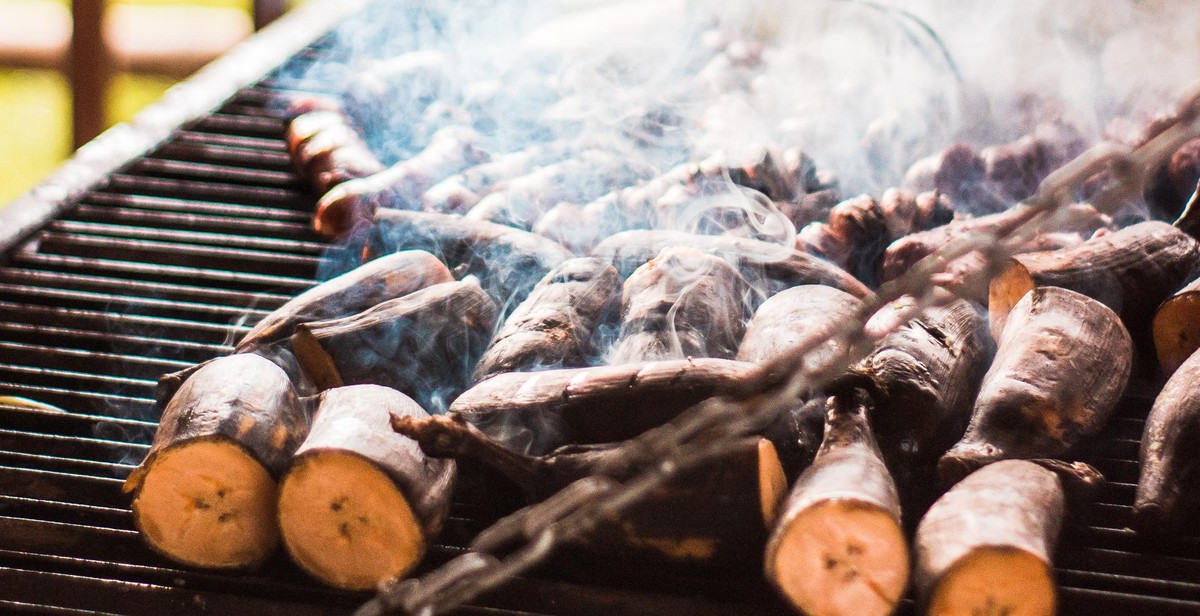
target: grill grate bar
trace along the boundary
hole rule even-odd
[[[0,280],[11,284],[92,291],[98,293],[109,293],[138,294],[146,298],[161,298],[173,301],[218,305],[243,308],[248,307],[253,310],[271,310],[288,301],[289,297],[281,294],[265,293],[251,293],[160,282],[147,282],[103,276],[12,268],[0,268]]]
[[[193,145],[206,146],[211,145],[266,152],[286,156],[286,143],[277,136],[268,138],[221,134],[217,133],[181,130],[176,135],[171,145]]]
[[[4,391],[6,395],[16,395],[59,407],[68,407],[85,411],[94,414],[112,413],[118,411],[130,415],[149,417],[153,410],[153,399],[74,389],[32,385],[0,380],[0,391]]]
[[[207,214],[188,214],[161,212],[106,206],[81,205],[71,215],[72,220],[95,224],[110,224],[117,223],[128,227],[185,230],[261,238],[274,238],[278,241],[305,233],[309,227],[306,223],[269,220],[257,220],[241,217],[215,216]]]
[[[142,209],[155,212],[169,213],[204,214],[215,216],[235,218],[247,218],[263,221],[290,222],[302,223],[306,227],[311,223],[311,213],[284,208],[234,204],[226,204],[173,198],[141,196],[117,193],[93,193],[84,198],[83,203],[131,209]]]
[[[158,177],[170,177],[186,179],[197,178],[208,180],[214,179],[233,184],[242,184],[267,187],[294,188],[299,184],[292,174],[286,172],[266,169],[250,169],[239,167],[162,158],[144,158],[131,165],[129,173],[143,173]]]
[[[137,331],[160,338],[178,336],[181,340],[207,344],[228,345],[248,331],[249,327],[242,325],[209,323],[162,317],[146,316],[91,310],[41,306],[0,301],[0,316],[9,320],[28,324],[83,329],[92,329],[98,332],[118,332]]]
[[[282,293],[297,293],[311,287],[315,282],[311,276],[301,277],[271,275],[218,269],[75,256],[42,254],[26,251],[15,255],[12,262],[26,267],[45,269],[66,273],[101,273],[108,276],[126,275],[147,282],[175,282],[184,281],[188,283],[238,291]]]
[[[222,144],[200,141],[176,141],[165,145],[155,152],[155,156],[170,160],[220,164],[225,166],[285,173],[291,168],[291,161],[286,153],[274,149],[245,147],[245,145]],[[294,184],[297,180],[288,175],[289,184]]]
[[[320,255],[326,248],[326,244],[293,239],[285,240],[265,238],[254,235],[238,235],[197,231],[166,230],[146,227],[58,220],[47,227],[52,230],[66,234],[92,235],[116,238],[178,243],[201,246],[226,247],[262,251],[273,251],[311,255]]]
[[[214,132],[235,135],[261,137],[278,137],[284,133],[285,121],[278,117],[236,115],[218,112],[208,116],[191,125],[190,130],[202,132]]]
[[[0,322],[0,335],[13,342],[51,344],[95,351],[112,350],[125,354],[149,354],[168,359],[192,362],[199,362],[214,356],[229,353],[233,347],[228,345],[198,343],[169,338],[152,338],[141,336],[48,326],[9,322]]]
[[[295,190],[279,188],[244,186],[199,181],[139,176],[118,173],[109,177],[107,190],[139,195],[187,198],[202,201],[210,201],[275,207],[287,204],[294,204],[305,198],[301,193]]]
[[[119,295],[69,289],[0,283],[0,297],[26,300],[49,306],[60,306],[70,308],[100,308],[110,312],[129,312],[146,316],[165,316],[173,314],[204,321],[225,322],[255,317],[260,318],[268,314],[268,310],[155,298],[133,295]]]

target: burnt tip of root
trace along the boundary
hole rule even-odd
[[[956,447],[941,457],[937,464],[937,475],[940,485],[944,487],[952,486],[983,466],[1004,458],[1003,454],[997,449],[989,445],[979,445],[966,449]]]
[[[1132,511],[1129,527],[1142,537],[1147,539],[1156,540],[1172,535],[1174,531],[1178,530],[1179,524],[1172,514],[1172,508],[1168,504],[1154,501],[1136,503]]]

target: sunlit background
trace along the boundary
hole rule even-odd
[[[0,0],[0,207],[12,200],[40,181],[72,153],[72,92],[63,57],[72,32],[70,0]],[[103,93],[103,126],[127,120],[193,69],[186,68],[226,49],[254,30],[252,0],[109,0],[104,8],[103,33],[117,66]]]

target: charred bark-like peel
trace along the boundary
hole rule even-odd
[[[454,461],[428,459],[414,441],[391,430],[390,422],[398,418],[424,418],[430,416],[409,398],[396,391],[380,386],[362,385],[329,390],[323,394],[309,434],[299,449],[279,489],[279,521],[284,543],[295,562],[326,584],[345,589],[370,590],[382,581],[404,576],[421,560],[431,539],[440,531],[448,512],[456,474]]]
[[[1196,504],[1197,472],[1200,460],[1200,390],[1196,385],[1200,380],[1200,354],[1194,354],[1175,371],[1162,390],[1149,413],[1141,442],[1139,459],[1141,471],[1134,505],[1133,522],[1139,533],[1161,534],[1177,528]]]
[[[1055,286],[1073,290],[1098,300],[1119,313],[1131,331],[1136,332],[1148,327],[1154,312],[1160,304],[1185,283],[1200,263],[1200,242],[1167,223],[1152,221],[1133,225],[1112,233],[1105,234],[1071,248],[1014,256],[991,284],[989,290],[989,310],[993,333],[998,337],[1010,310],[1034,286]]]
[[[953,482],[981,465],[1007,458],[1050,458],[1062,455],[1082,439],[1100,431],[1105,426],[1128,381],[1132,363],[1132,341],[1115,314],[1102,303],[1070,290],[1039,286],[1014,305],[1000,338],[996,357],[983,380],[965,436],[939,460],[938,471],[944,481]]]
[[[495,223],[468,220],[458,216],[397,210],[380,210],[374,216],[375,226],[366,252],[376,255],[403,250],[425,250],[437,256],[453,269],[478,276],[483,287],[505,314],[525,299],[532,287],[550,271],[572,255],[557,243],[544,237]]]
[[[825,438],[813,462],[798,479],[773,530],[765,555],[766,578],[802,613],[817,616],[853,614],[886,616],[894,611],[907,586],[909,574],[908,549],[900,522],[900,503],[896,487],[877,446],[868,421],[868,395],[861,389],[848,394],[831,398],[828,403]]]
[[[596,329],[619,301],[620,280],[615,268],[594,258],[579,258],[566,261],[547,274],[509,317],[479,361],[473,378],[477,382],[499,373],[585,366],[596,351],[592,348],[592,337]]]
[[[749,292],[738,271],[722,259],[685,246],[665,249],[630,275],[623,288],[621,333],[607,361],[614,364],[696,357],[732,358],[742,335],[746,316],[746,296]]]
[[[770,440],[750,436],[740,441],[728,456],[686,472],[659,488],[616,520],[603,524],[585,544],[593,552],[618,561],[651,560],[706,566],[714,566],[745,562],[765,541],[767,525],[774,519],[787,486],[780,460]],[[642,469],[624,462],[617,444],[565,447],[545,456],[527,456],[506,448],[459,417],[442,416],[425,419],[399,418],[392,421],[393,429],[418,441],[428,455],[476,460],[495,469],[521,487],[531,501],[542,501],[575,481],[602,472],[617,480],[629,479]]]
[[[861,299],[873,295],[867,287],[848,273],[827,261],[792,248],[756,240],[726,236],[700,235],[671,231],[649,230],[635,230],[614,234],[595,247],[592,254],[613,264],[623,276],[627,276],[669,246],[685,246],[695,248],[711,255],[719,256],[737,265],[743,276],[756,290],[771,295],[783,289],[805,284],[820,284],[840,289]]]
[[[150,546],[171,559],[192,566],[227,569],[251,567],[264,561],[278,544],[275,480],[308,430],[308,415],[285,372],[268,360],[252,354],[236,354],[209,362],[184,383],[164,410],[154,442],[145,460],[128,476],[123,489],[134,494],[132,508],[135,523]]]
[[[920,602],[927,607],[926,614],[942,616],[966,616],[1004,614],[1015,616],[1051,616],[1056,613],[1057,595],[1051,560],[1064,516],[1065,498],[1059,476],[1033,462],[1010,460],[995,463],[976,471],[956,485],[933,505],[919,524],[915,538],[915,559],[914,582]]]
[[[986,319],[976,306],[962,299],[950,304],[928,310],[921,316],[906,323],[882,340],[868,357],[850,368],[850,374],[860,376],[868,383],[875,406],[873,419],[886,448],[937,455],[945,451],[960,437],[970,418],[973,402],[981,380],[991,359],[994,345],[988,332]]]
[[[468,386],[477,359],[481,354],[494,327],[496,316],[495,305],[473,280],[438,284],[402,297],[381,303],[361,313],[343,318],[307,323],[298,326],[292,338],[293,351],[304,370],[320,390],[352,384],[374,384],[388,386],[412,396],[423,405],[442,406]]]
[[[729,360],[698,358],[586,368],[499,374],[476,385],[455,399],[450,409],[477,426],[486,434],[515,450],[540,455],[564,445],[613,442],[627,439],[666,422],[700,401],[739,388],[759,375],[759,368],[751,364]]]
[[[1176,292],[1159,307],[1154,317],[1152,325],[1154,346],[1161,367],[1165,375],[1170,376],[1200,347],[1200,279],[1196,279]]]

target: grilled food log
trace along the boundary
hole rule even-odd
[[[528,295],[534,285],[550,271],[572,255],[552,240],[510,227],[489,222],[468,220],[459,216],[398,210],[381,210],[375,214],[375,224],[367,247],[368,253],[375,255],[405,250],[425,250],[437,256],[454,270],[478,276],[483,287],[501,309],[501,314],[506,315]]]
[[[372,384],[388,386],[411,396],[427,408],[444,409],[447,403],[469,385],[472,372],[494,328],[496,317],[495,305],[474,280],[438,284],[402,297],[384,302],[356,315],[299,325],[292,339],[292,347],[301,366],[319,390],[354,384]]]
[[[994,344],[988,332],[986,319],[977,306],[964,300],[957,300],[946,305],[930,308],[922,315],[909,321],[881,340],[872,353],[848,370],[854,387],[864,386],[870,393],[876,407],[872,417],[885,449],[914,453],[923,457],[940,455],[961,436],[971,415],[972,406],[982,378],[992,358]],[[904,310],[906,306],[894,304],[887,309]]]
[[[450,409],[510,449],[541,456],[563,445],[604,443],[625,440],[668,421],[686,409],[708,398],[738,389],[759,376],[760,369],[752,364],[723,359],[698,358],[584,368],[498,374],[474,386],[455,399]]]
[[[872,293],[867,287],[845,271],[824,260],[794,249],[761,241],[727,236],[698,235],[671,231],[638,230],[617,233],[597,245],[592,254],[613,264],[625,277],[668,247],[681,246],[695,248],[711,255],[719,256],[736,265],[744,278],[755,290],[768,296],[787,288],[804,284],[821,284],[845,291],[859,298],[869,297]]]
[[[1153,340],[1160,367],[1166,375],[1171,376],[1200,346],[1200,277],[1177,291],[1158,307],[1152,322]]]
[[[773,529],[765,555],[765,570],[767,578],[798,611],[813,616],[853,614],[886,616],[894,611],[907,586],[909,574],[908,548],[900,521],[901,511],[897,488],[883,460],[868,419],[870,399],[864,389],[847,393],[828,400],[824,439],[812,465],[803,472],[791,492]]]
[[[913,578],[919,602],[926,607],[924,613],[948,616],[986,614],[1006,614],[1025,616],[1054,615],[1058,604],[1051,559],[1061,528],[1066,498],[1059,476],[1031,461],[1011,460],[991,464],[966,477],[932,505],[919,524],[914,541],[915,568]]]
[[[389,423],[396,418],[424,418],[429,416],[415,401],[392,389],[372,385],[356,385],[322,392],[310,433],[298,449],[279,489],[279,522],[284,544],[292,557],[305,570],[327,584],[343,589],[370,590],[382,581],[405,575],[422,559],[430,540],[440,532],[449,510],[456,473],[454,461],[429,459],[414,441],[392,431]]]
[[[285,135],[289,155],[298,176],[306,182],[318,194],[323,195],[335,186],[347,181],[372,175],[383,171],[385,167],[363,141],[349,119],[336,107],[326,106],[301,113],[290,121]]]
[[[1178,528],[1192,511],[1200,498],[1200,492],[1197,488],[1197,457],[1200,453],[1200,392],[1195,385],[1200,380],[1200,354],[1193,354],[1174,373],[1164,386],[1147,417],[1139,455],[1140,473],[1133,511],[1133,524],[1139,533],[1162,534]]]
[[[774,519],[787,485],[778,455],[770,441],[759,437],[748,437],[738,441],[730,453],[710,463],[685,471],[648,495],[616,519],[604,522],[584,542],[592,556],[599,556],[608,561],[645,566],[648,561],[706,567],[716,567],[750,563],[757,559],[765,542],[767,525]],[[438,416],[427,419],[403,418],[392,421],[394,429],[418,441],[429,456],[476,460],[495,469],[519,486],[531,501],[542,501],[578,480],[600,474],[623,481],[646,469],[623,457],[618,443],[564,447],[544,456],[527,456],[506,448],[457,416]]]
[[[1082,439],[1100,431],[1105,426],[1128,381],[1132,363],[1132,341],[1116,315],[1102,303],[1070,290],[1053,287],[1039,287],[1027,293],[1013,308],[1000,336],[996,356],[982,383],[965,436],[940,459],[937,472],[950,483],[982,465],[1002,459],[1055,457],[1065,453]]]
[[[664,249],[655,257],[635,270],[625,282],[622,294],[622,319],[620,335],[606,361],[611,364],[703,357],[732,358],[744,330],[748,289],[737,270],[723,259],[689,247],[672,247]]]
[[[248,568],[263,562],[277,546],[279,535],[276,519],[277,477],[286,467],[291,455],[308,432],[309,414],[297,395],[286,373],[272,362],[254,354],[234,354],[207,363],[182,385],[164,409],[154,441],[146,459],[128,476],[123,490],[133,493],[132,509],[135,523],[150,546],[171,559],[192,566],[227,569]]]
[[[1071,248],[1056,251],[1029,253],[1014,256],[999,275],[992,281],[989,290],[989,310],[994,335],[998,335],[1009,312],[1025,293],[1036,286],[1056,286],[1070,289],[1095,298],[1119,313],[1131,332],[1137,333],[1148,327],[1157,307],[1189,279],[1200,263],[1200,242],[1167,223],[1152,221],[1130,226],[1115,232],[1104,234]]]
[[[508,318],[478,362],[473,381],[481,381],[495,374],[506,372],[582,367],[596,354],[592,342],[595,331],[620,300],[620,280],[615,268],[594,258],[579,258],[566,261],[548,273]]]

